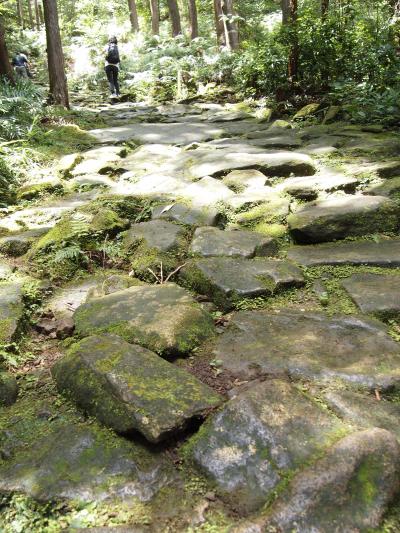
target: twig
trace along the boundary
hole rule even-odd
[[[158,283],[160,283],[160,279],[154,272],[151,268],[147,268],[148,271],[154,276]]]
[[[378,389],[375,389],[375,395],[377,400],[380,401],[381,401],[381,398],[380,393]]]
[[[188,264],[186,263],[184,263],[176,268],[173,272],[168,275],[165,281],[165,283],[166,283],[176,274],[183,268]]]

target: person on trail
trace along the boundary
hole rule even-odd
[[[105,70],[107,77],[111,94],[111,98],[118,98],[120,95],[120,90],[118,78],[119,75],[120,61],[117,38],[115,36],[110,38],[107,46],[106,47],[105,66]]]
[[[33,76],[32,75],[29,69],[29,64],[27,56],[24,53],[20,52],[13,57],[12,64],[17,77],[26,78],[30,78]]]

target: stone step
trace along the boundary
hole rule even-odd
[[[378,242],[350,242],[329,244],[331,243],[311,246],[295,246],[289,249],[287,256],[291,260],[307,267],[326,265],[338,266],[343,265],[367,265],[385,267],[400,267],[400,239],[389,239]]]
[[[101,332],[109,332],[116,333],[130,342],[139,344],[166,357],[171,357],[187,354],[214,333],[213,321],[211,315],[202,310],[187,291],[172,283],[159,285],[148,285],[133,287],[91,300],[79,307],[74,314],[77,334],[82,337]]]
[[[206,411],[219,405],[223,399],[187,372],[169,363],[150,351],[140,346],[129,344],[119,337],[112,335],[101,335],[89,337],[72,346],[67,355],[54,365],[52,372],[60,391],[66,393],[81,408],[104,424],[121,433],[129,433],[135,430],[140,432],[151,442],[157,443],[182,430],[192,418],[204,416]]]
[[[290,262],[271,259],[251,259],[220,257],[214,257],[205,259],[196,259],[189,262],[181,271],[182,278],[198,292],[208,295],[216,303],[225,309],[229,309],[242,298],[254,298],[258,296],[269,296],[285,288],[302,286],[305,282],[302,271]]]
[[[222,368],[245,380],[260,376],[281,374],[288,375],[293,379],[306,379],[325,383],[344,382],[349,385],[360,386],[372,389],[389,389],[400,384],[400,345],[388,335],[386,326],[378,320],[351,316],[339,316],[329,317],[321,313],[282,309],[273,313],[265,310],[255,311],[241,311],[234,315],[227,330],[217,339],[213,352],[215,359],[220,360]]]

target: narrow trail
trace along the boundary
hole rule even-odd
[[[0,217],[0,315],[2,344],[8,346],[8,361],[15,360],[18,383],[10,372],[0,373],[0,491],[7,494],[22,493],[42,501],[97,502],[93,520],[81,518],[78,527],[129,524],[129,531],[305,532],[356,531],[377,528],[398,490],[400,475],[400,408],[396,391],[400,383],[400,185],[399,134],[376,127],[339,124],[300,126],[283,121],[261,122],[248,113],[217,104],[152,106],[124,103],[97,109],[108,127],[91,131],[93,148],[58,161],[52,179],[23,187],[24,206]],[[68,529],[75,512],[73,502],[60,520],[60,531]]]

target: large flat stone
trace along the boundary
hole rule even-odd
[[[176,222],[189,226],[215,226],[219,223],[220,215],[219,210],[215,208],[203,206],[193,206],[177,203],[172,203],[157,206],[153,208],[152,215],[152,219],[164,219]]]
[[[224,131],[219,124],[192,123],[190,124],[175,123],[137,124],[92,130],[88,132],[100,143],[119,143],[127,141],[135,141],[139,144],[165,144],[182,145],[189,144],[193,142],[202,142],[223,136]]]
[[[400,442],[400,404],[384,400],[378,401],[375,395],[367,395],[356,392],[345,390],[327,391],[323,397],[329,408],[345,421],[361,428],[370,428],[379,427],[392,432]]]
[[[45,226],[39,228],[13,234],[0,238],[0,252],[8,256],[14,257],[18,257],[25,254],[30,248],[35,241],[51,228]]]
[[[271,295],[285,288],[304,285],[304,278],[300,269],[289,262],[271,259],[252,259],[216,257],[204,259],[193,260],[180,272],[190,285],[199,292],[207,294],[218,304],[225,308],[230,308],[238,300],[242,298],[252,298],[265,295]]]
[[[255,232],[242,230],[228,230],[224,231],[211,227],[204,227],[196,229],[190,248],[190,252],[196,255],[207,257],[223,256],[252,258],[256,256],[269,256],[276,255],[277,251],[277,242],[272,238]]]
[[[112,335],[101,335],[89,337],[74,345],[65,357],[57,361],[52,371],[60,391],[67,393],[77,405],[106,425],[119,432],[126,433],[136,430],[143,434],[151,442],[159,442],[174,433],[183,429],[192,418],[202,416],[209,409],[217,406],[222,401],[218,395],[187,372],[167,362],[154,353],[140,346],[129,344],[119,337]]]
[[[14,282],[4,282],[0,284],[0,345],[10,343],[14,340],[23,317],[24,309],[21,284]]]
[[[320,313],[311,313],[282,309],[278,314],[265,311],[241,311],[234,316],[227,331],[217,339],[214,351],[215,358],[222,361],[222,368],[226,369],[243,379],[247,379],[261,375],[287,374],[294,379],[308,379],[324,382],[342,380],[348,383],[365,387],[386,389],[400,384],[400,345],[389,336],[383,323],[373,319],[361,319],[357,317],[328,317]]]
[[[16,421],[6,433],[6,442],[2,443],[6,449],[12,449],[11,459],[0,465],[0,489],[3,494],[23,493],[39,501],[50,501],[58,499],[88,502],[133,503],[139,501],[148,502],[164,487],[168,486],[175,477],[172,469],[163,455],[150,452],[143,446],[118,437],[108,430],[86,425],[61,421],[51,424],[46,420],[38,424],[45,434],[39,433],[34,436],[30,445],[25,444],[24,431],[28,431],[23,421]]]
[[[386,510],[399,489],[400,453],[399,446],[393,434],[383,429],[374,428],[370,430],[358,432],[344,438],[332,447],[326,455],[293,479],[287,490],[283,491],[270,510],[257,520],[232,528],[231,533],[260,533],[270,531],[278,531],[284,533],[300,533],[311,532],[315,533],[368,531],[378,527]]]
[[[346,432],[346,427],[340,420],[324,411],[314,402],[287,382],[279,380],[270,380],[252,386],[230,401],[203,426],[194,440],[192,453],[196,463],[217,485],[223,496],[234,503],[243,512],[253,511],[262,506],[282,479],[306,463]]]
[[[128,341],[141,345],[166,356],[185,355],[213,333],[213,321],[211,316],[200,308],[187,291],[171,283],[161,285],[134,287],[92,300],[80,306],[74,313],[77,334],[83,337],[101,332],[111,332],[119,334]]]
[[[370,273],[358,273],[342,281],[342,285],[363,313],[370,313],[382,318],[397,316],[400,314],[400,276],[392,275],[382,275]]]
[[[221,149],[219,150],[212,150],[196,151],[195,157],[197,161],[188,167],[188,171],[193,178],[200,178],[206,176],[218,177],[227,174],[229,171],[243,169],[256,169],[269,176],[288,176],[293,173],[294,175],[301,176],[312,175],[316,173],[316,168],[311,158],[307,155],[291,152],[279,152],[248,154],[249,153],[233,151],[229,149]]]
[[[126,233],[123,240],[124,244],[127,248],[131,248],[142,242],[144,242],[149,248],[153,248],[163,252],[170,252],[178,249],[182,244],[182,240],[185,234],[184,228],[176,224],[167,221],[159,220],[150,221],[134,224],[130,228]]]
[[[353,193],[358,183],[357,179],[337,173],[326,171],[322,173],[314,176],[302,177],[293,177],[285,180],[275,188],[280,191],[287,192],[287,191],[295,188],[300,189],[304,188],[311,189],[317,192],[322,191],[333,192],[331,191],[342,190]]]
[[[8,279],[12,274],[12,269],[8,263],[4,262],[0,262],[0,280],[2,281]]]
[[[288,254],[288,258],[304,266],[335,265],[368,265],[384,267],[400,267],[400,239],[392,239],[379,242],[352,242],[329,244],[330,243],[311,246],[295,246],[289,249]]]
[[[360,236],[368,234],[383,232],[394,232],[398,230],[400,223],[400,207],[388,198],[376,196],[357,196],[349,195],[316,202],[315,204],[307,206],[293,214],[289,215],[288,220],[289,227],[294,238],[299,242],[308,243],[329,241],[352,236]]]

